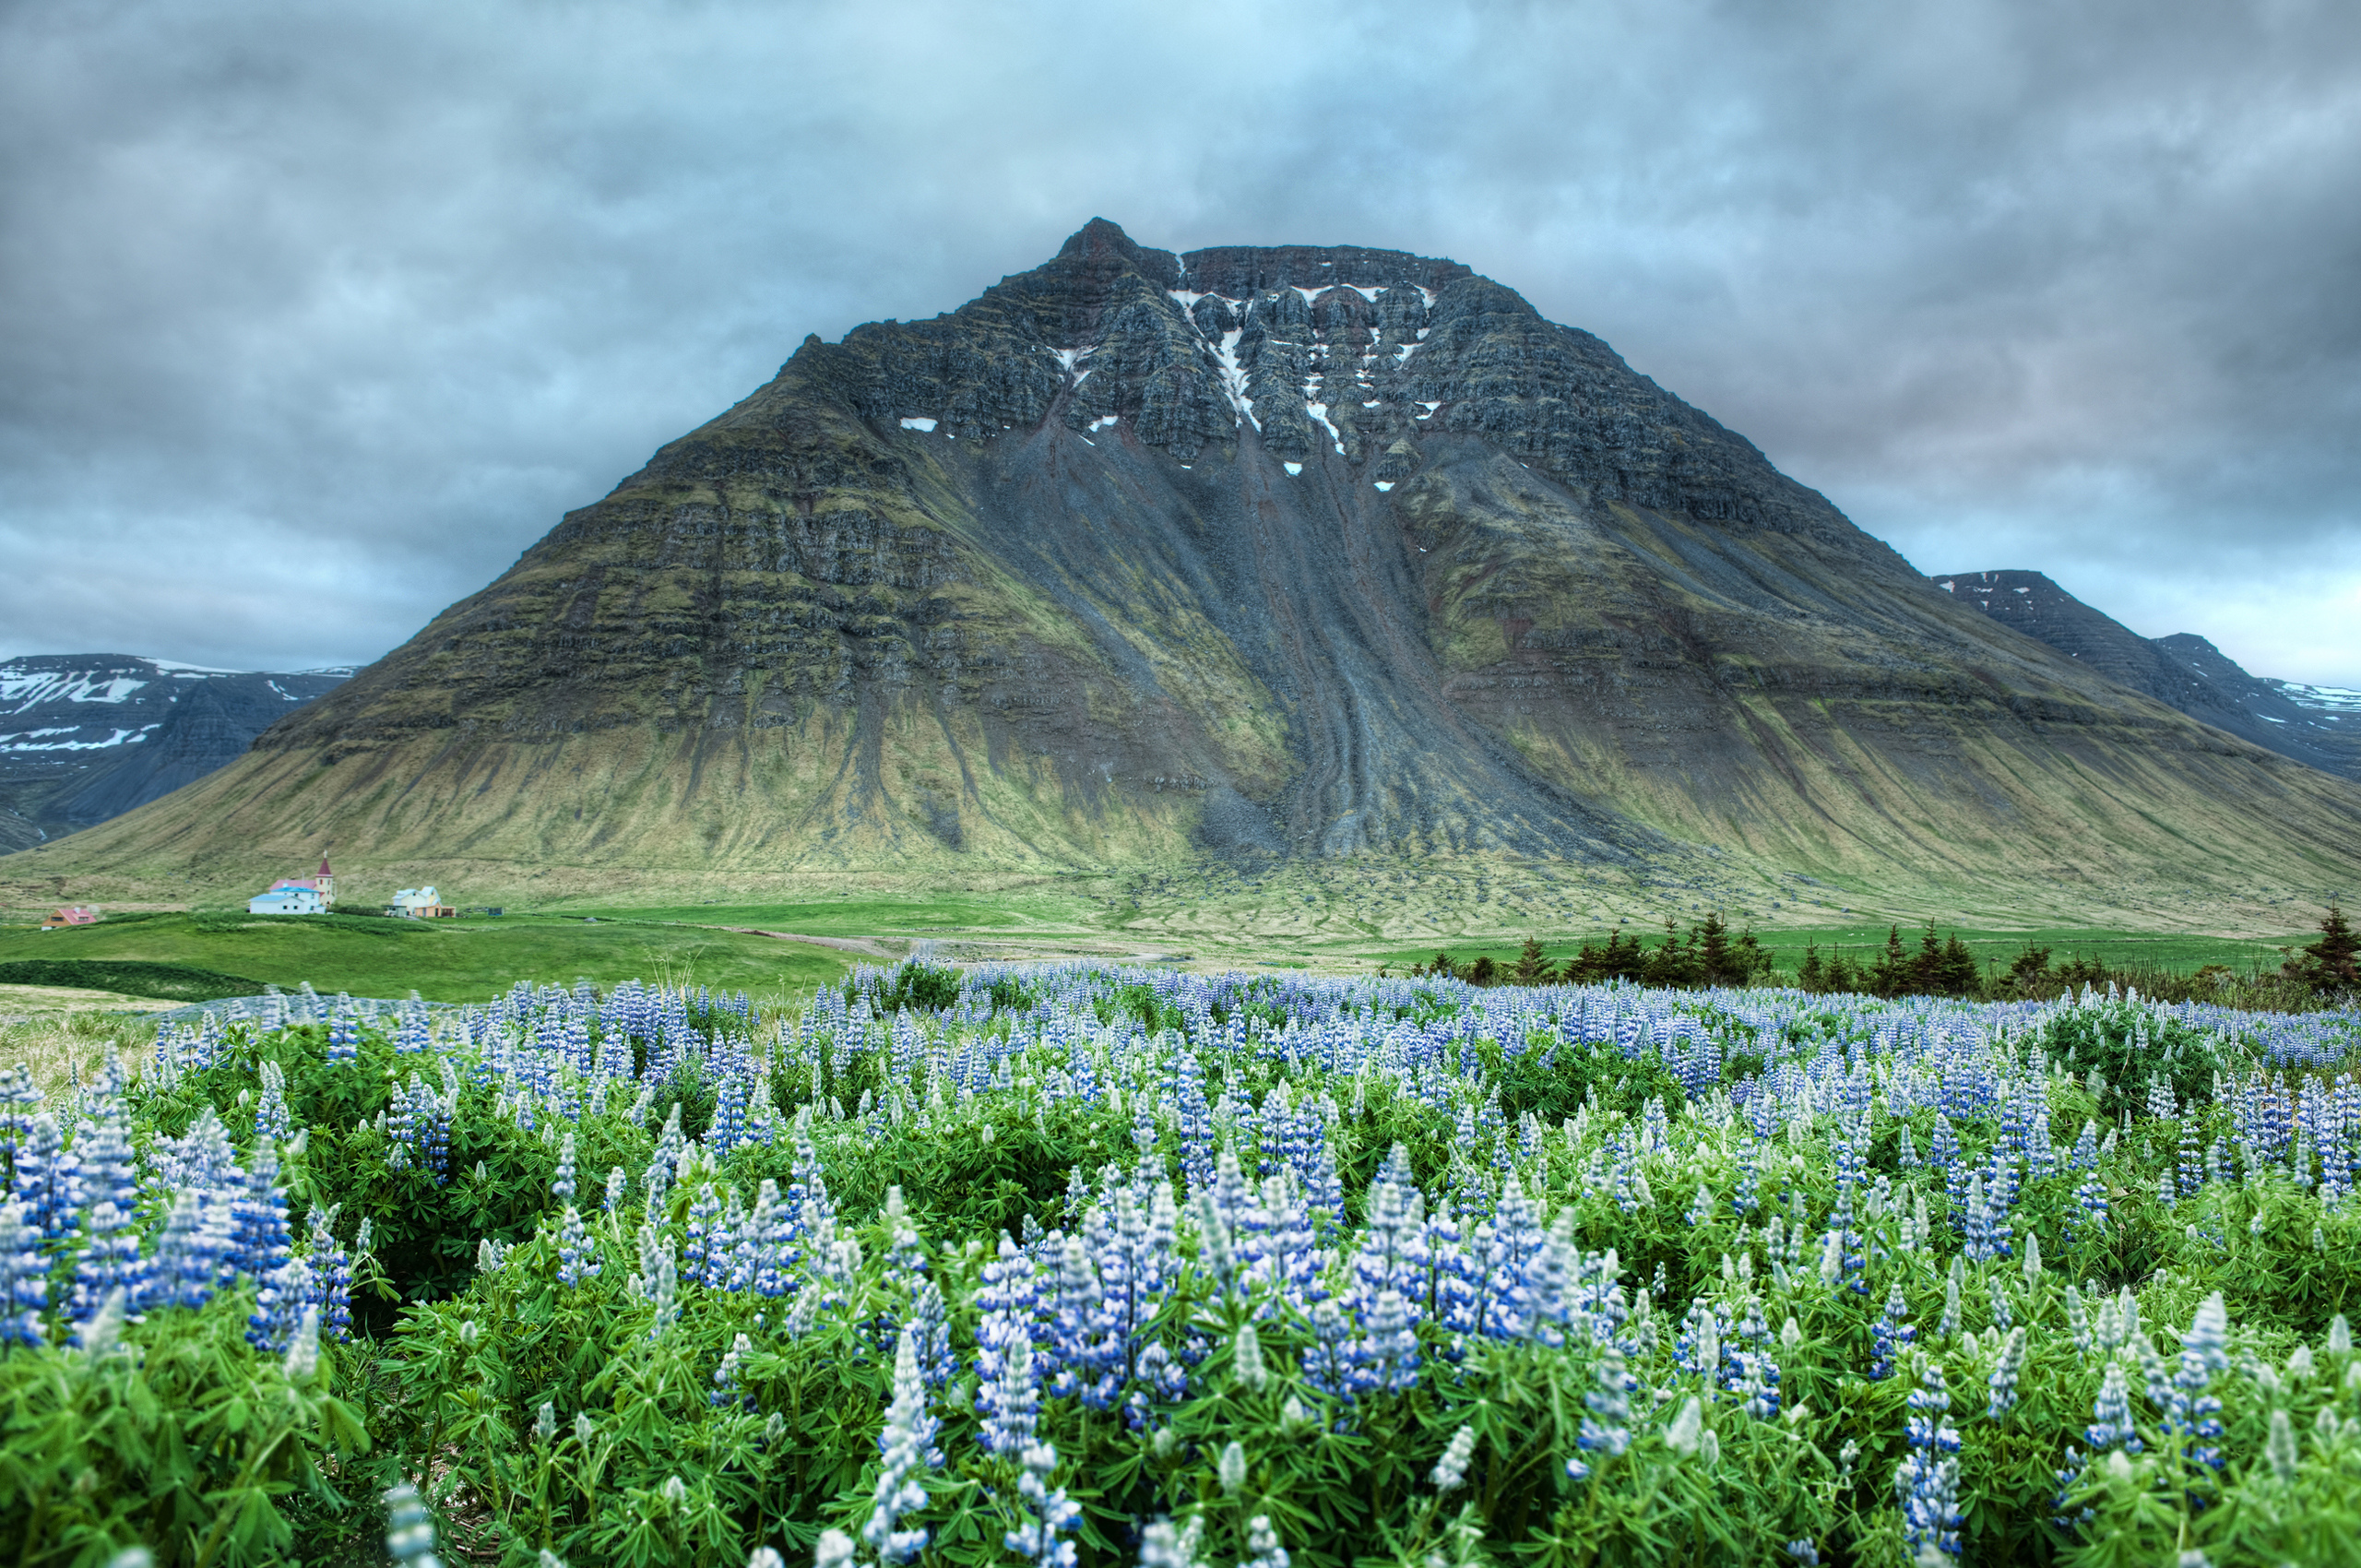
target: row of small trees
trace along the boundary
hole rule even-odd
[[[2361,991],[2361,941],[2333,901],[2319,924],[2320,940],[2303,947],[2287,949],[2278,975],[2238,980],[2223,966],[2209,966],[2190,977],[2152,969],[2118,970],[2085,956],[2053,965],[2052,949],[2028,944],[2006,968],[1981,966],[1955,932],[1939,939],[1935,921],[1925,924],[1914,950],[1893,925],[1882,951],[1860,961],[1839,953],[1824,957],[1811,943],[1793,976],[1783,975],[1750,928],[1733,932],[1717,912],[1682,931],[1667,918],[1661,941],[1651,944],[1618,927],[1602,942],[1589,939],[1561,963],[1549,959],[1537,937],[1529,936],[1513,965],[1485,956],[1460,962],[1444,951],[1408,971],[1414,976],[1458,979],[1478,986],[1599,983],[1615,978],[1655,987],[1699,988],[1789,984],[1820,993],[1848,992],[1880,996],[1931,995],[1993,1000],[2041,998],[2090,986],[2131,982],[2152,995],[2168,988],[2198,993],[2267,990],[2277,1005]]]

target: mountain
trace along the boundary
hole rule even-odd
[[[755,891],[843,873],[914,879],[1217,865],[1283,873],[1394,929],[1366,879],[1445,862],[1513,868],[1552,910],[1779,897],[1787,873],[1907,898],[2145,908],[2197,886],[2350,878],[2361,791],[2186,717],[1940,590],[1745,441],[1501,285],[1451,261],[1344,245],[1151,250],[1103,219],[950,315],[807,339],[771,381],[554,528],[505,573],[197,784],[36,855],[53,885],[246,878],[332,849],[340,869],[428,875],[487,898],[595,886]]]
[[[350,677],[349,668],[286,673],[221,671],[153,659],[103,654],[74,656],[27,656],[0,661],[0,854],[103,822],[187,784],[240,756],[259,734],[297,707]]]
[[[2147,639],[2078,600],[2038,571],[2000,570],[1936,576],[1935,586],[1982,610],[1996,621],[2047,643],[2120,683],[2218,729],[2289,757],[2348,778],[2361,779],[2361,695],[2254,677],[2203,637],[2187,634]]]

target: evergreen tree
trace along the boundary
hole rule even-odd
[[[1708,986],[1741,984],[1748,976],[1735,968],[1727,929],[1717,911],[1709,912],[1702,925],[1695,930],[1701,980]]]
[[[1826,974],[1815,943],[1808,942],[1806,956],[1797,973],[1797,981],[1799,988],[1809,992],[1818,992],[1828,989]]]
[[[1891,998],[1902,995],[1911,987],[1912,964],[1900,937],[1897,925],[1891,926],[1886,948],[1867,976],[1869,991],[1880,997]]]
[[[1943,994],[1940,988],[1939,978],[1943,953],[1937,938],[1935,922],[1929,918],[1921,935],[1920,950],[1911,961],[1908,990],[1915,994]]]
[[[1937,990],[1940,994],[1964,998],[1973,995],[1978,989],[1979,969],[1974,956],[1954,932],[1948,938],[1936,968]]]
[[[1532,986],[1548,983],[1552,977],[1552,966],[1544,953],[1537,936],[1528,934],[1513,972],[1513,982],[1522,986]]]
[[[2306,977],[2321,988],[2351,988],[2361,985],[2361,939],[2354,933],[2337,901],[2331,900],[2327,913],[2319,924],[2322,939],[2304,947]]]

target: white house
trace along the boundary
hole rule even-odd
[[[421,888],[398,890],[386,909],[386,915],[406,918],[449,918],[457,915],[457,910],[441,903],[435,887],[431,885]]]
[[[327,913],[327,906],[319,889],[307,887],[279,887],[249,899],[249,913],[258,915],[308,915]]]

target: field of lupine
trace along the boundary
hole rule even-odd
[[[2361,1366],[2346,1320],[2361,1274],[2361,1014],[2258,1015],[2098,995],[2018,1005],[1607,986],[1483,992],[1449,980],[1216,977],[1103,968],[865,968],[791,1017],[705,992],[520,989],[489,1007],[375,1014],[306,995],[159,1038],[153,1054],[46,1098],[19,1074],[0,1079],[7,1195],[0,1209],[0,1553],[21,1564],[331,1562],[839,1563],[1457,1564],[2361,1562]]]

